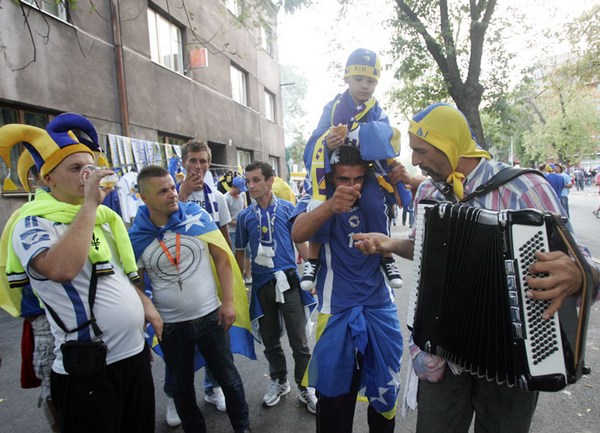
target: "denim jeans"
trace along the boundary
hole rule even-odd
[[[221,386],[225,397],[228,415],[235,433],[249,428],[249,413],[242,382],[234,362],[230,346],[230,336],[218,322],[218,309],[203,317],[188,321],[164,324],[161,347],[174,379],[174,401],[185,432],[207,432],[204,418],[197,404],[194,386],[194,354],[196,345]]]
[[[204,367],[205,372],[204,387],[204,391],[206,395],[212,395],[214,388],[219,386],[214,375],[208,366]],[[163,390],[166,395],[171,398],[174,398],[174,380],[170,369],[166,363],[165,366],[165,372]]]
[[[560,201],[568,217],[570,218],[569,207],[568,200],[568,196],[560,196]]]

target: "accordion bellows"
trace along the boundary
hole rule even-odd
[[[407,324],[412,326],[414,342],[423,350],[441,356],[474,375],[528,391],[557,391],[581,378],[584,365],[584,350],[589,308],[593,291],[590,268],[560,217],[533,209],[493,211],[471,207],[463,204],[439,203],[425,203],[419,214],[415,247],[414,277],[415,289],[411,294]],[[531,300],[526,297],[528,277],[544,277],[530,274],[528,269],[535,260],[537,250],[546,251],[562,250],[573,258],[584,274],[584,287],[580,297],[574,296],[566,299],[558,313],[549,320],[541,319],[550,302]]]

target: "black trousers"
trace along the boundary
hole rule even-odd
[[[63,433],[153,433],[155,428],[155,413],[154,390],[148,345],[138,354],[107,366],[104,372],[96,377],[80,379],[51,372],[51,395],[57,409]]]
[[[318,398],[316,420],[317,425],[316,429],[317,433],[352,433],[354,416],[361,375],[361,370],[363,362],[362,355],[357,355],[357,366],[354,372],[349,393],[338,397],[326,397],[321,394],[317,393]],[[395,417],[389,420],[379,413],[369,404],[368,411],[368,417],[369,433],[393,433],[395,426]]]

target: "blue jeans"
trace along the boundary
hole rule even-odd
[[[214,388],[219,386],[212,371],[206,366],[205,367],[204,391],[206,395],[212,395],[214,392]],[[165,394],[170,398],[174,398],[174,380],[170,368],[165,363],[165,369],[164,384],[163,389]]]
[[[225,398],[229,418],[235,433],[249,428],[249,413],[242,381],[234,364],[229,335],[218,322],[218,309],[203,317],[188,321],[164,324],[161,347],[174,379],[174,401],[185,432],[206,432],[206,428],[204,418],[196,402],[196,397],[194,385],[194,354],[196,345],[213,373],[215,378],[222,388]]]
[[[569,207],[568,200],[568,196],[560,196],[560,201],[568,217],[570,218]]]

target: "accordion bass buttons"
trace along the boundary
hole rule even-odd
[[[510,317],[513,333],[513,338],[523,340],[524,338],[523,326],[521,308],[519,300],[518,286],[516,276],[516,270],[514,260],[505,260],[505,268],[507,284],[507,291],[510,310]]]
[[[513,322],[512,325],[513,331],[513,335],[514,335],[516,339],[524,339],[523,327],[521,323],[519,322]]]

